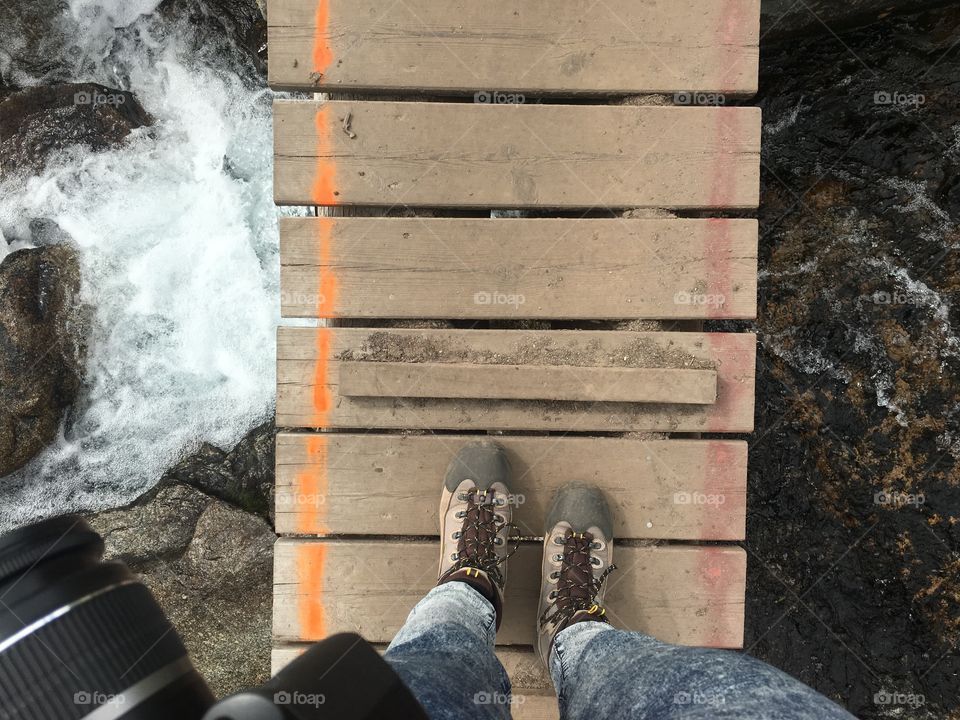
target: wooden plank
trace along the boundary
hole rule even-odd
[[[340,367],[340,394],[352,397],[504,399],[563,401],[710,404],[716,401],[716,371],[706,369],[585,367],[575,366],[449,363],[415,363],[344,361]]]
[[[752,318],[756,317],[758,221],[751,219],[486,219],[422,218],[288,218],[280,218],[282,313],[286,317],[398,318],[490,318],[689,319]]]
[[[514,720],[558,720],[559,716],[556,696],[549,675],[532,648],[508,646],[495,648],[497,657],[511,678],[512,692],[511,714]],[[272,668],[271,673],[275,675],[303,652],[311,646],[306,643],[280,644],[273,648],[271,656]],[[385,652],[387,646],[383,643],[377,647],[380,652]]]
[[[566,94],[578,93],[629,94],[711,91],[734,94],[754,94],[757,86],[760,0],[672,0],[668,3],[631,0],[566,0],[562,3],[518,3],[507,0],[490,0],[486,2],[415,0],[393,3],[370,0],[270,0],[268,5],[269,81],[275,87],[341,91],[374,89],[452,91],[488,91]]]
[[[299,540],[281,538],[275,546],[274,637],[284,641],[316,640],[336,632],[351,631],[363,635],[369,642],[389,642],[404,622],[410,610],[436,582],[438,542]],[[608,581],[607,608],[616,627],[644,632],[671,643],[733,648],[742,646],[746,557],[742,548],[711,546],[664,546],[660,547],[616,547],[614,560],[620,569]],[[511,557],[506,588],[505,614],[496,640],[502,645],[533,645],[540,579],[541,545],[525,544]]]
[[[512,468],[511,490],[516,499],[513,521],[524,536],[540,536],[549,503],[556,489],[572,481],[591,482],[604,490],[612,510],[616,538],[696,540],[741,540],[745,537],[747,444],[738,440],[642,440],[630,438],[496,436],[496,440],[506,448]],[[426,536],[439,534],[437,507],[439,489],[447,466],[460,447],[478,436],[460,435],[403,435],[332,433],[278,433],[276,449],[276,532],[306,535],[368,534]]]
[[[328,102],[276,101],[274,105],[275,136],[275,199],[278,204],[469,207],[559,207],[757,208],[759,196],[760,109],[748,107],[697,107],[565,105],[492,105],[441,103],[332,101]]]
[[[363,328],[282,328],[278,329],[278,374],[277,425],[282,427],[400,429],[612,431],[750,432],[754,425],[755,337],[751,334],[713,333],[653,333],[618,331],[423,330]],[[718,402],[708,406],[623,403],[578,403],[507,400],[502,401],[446,399],[349,398],[338,393],[341,360],[452,362],[589,366],[577,369],[587,379],[590,366],[712,368],[718,372]]]

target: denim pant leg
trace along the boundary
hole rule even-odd
[[[676,646],[658,641],[644,634],[617,630],[603,623],[581,622],[558,633],[550,661],[551,676],[557,689],[562,720],[607,720],[688,718],[708,720],[760,718],[774,720],[855,720],[852,715],[804,684],[767,664],[743,654],[727,651]]]
[[[509,720],[511,693],[509,677],[494,653],[495,625],[496,620],[493,606],[479,593],[464,583],[450,582],[434,588],[414,608],[388,648],[384,656],[426,711],[431,720],[462,720],[469,718],[488,720]]]

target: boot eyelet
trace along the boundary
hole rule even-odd
[[[561,536],[556,536],[554,539],[554,543],[557,545],[565,545],[565,538]]]
[[[560,573],[558,572],[552,572],[548,577],[548,582],[553,583],[557,583],[559,579]]]
[[[451,554],[450,559],[455,562],[458,560],[459,556],[459,554],[455,552]]]
[[[601,541],[595,541],[591,543],[591,549],[596,550],[603,550],[605,547],[605,543]]]
[[[590,557],[590,562],[593,566],[598,567],[602,566],[603,564],[602,560],[596,557]]]
[[[552,561],[556,563],[562,562],[563,558],[564,557],[560,554],[556,554],[552,556]]]
[[[555,591],[551,591],[548,595],[548,600],[552,601],[556,599],[557,597],[557,592]]]
[[[499,546],[504,544],[504,542],[503,538],[499,537],[495,537],[494,540],[494,544]]]
[[[468,500],[469,494],[464,492],[460,492],[462,493],[458,493],[457,498],[460,501],[464,501]]]
[[[453,540],[459,540],[461,536],[462,533],[460,531],[456,531],[451,536]]]
[[[458,511],[455,516],[456,518],[461,519],[467,516],[465,511]]]

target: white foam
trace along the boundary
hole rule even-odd
[[[226,448],[272,414],[275,383],[275,329],[278,319],[278,274],[276,213],[272,204],[270,96],[266,90],[246,88],[227,68],[195,67],[173,32],[131,40],[93,75],[75,79],[110,83],[118,57],[136,95],[155,120],[153,127],[134,131],[125,146],[107,152],[67,151],[41,175],[26,182],[7,179],[0,188],[0,234],[22,238],[29,219],[50,217],[72,236],[80,250],[83,283],[82,298],[94,307],[87,371],[88,386],[58,440],[25,468],[0,481],[1,527],[64,511],[110,507],[132,500],[159,479],[161,473],[205,440]],[[135,2],[76,0],[69,9],[80,17],[92,14],[107,25],[124,24],[157,3],[150,0]],[[95,46],[90,58],[106,56]]]

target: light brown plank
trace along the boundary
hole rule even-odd
[[[604,490],[612,510],[617,538],[697,540],[743,540],[745,533],[747,443],[737,440],[642,440],[629,438],[496,436],[507,452],[512,469],[510,488],[516,499],[513,522],[524,536],[541,536],[548,506],[556,490],[571,481],[591,482]],[[460,435],[398,435],[335,433],[279,433],[276,448],[276,532],[308,535],[367,534],[427,536],[439,534],[438,513],[439,489],[448,464],[463,445],[478,436]]]
[[[496,399],[562,401],[709,404],[716,401],[716,371],[705,369],[584,367],[554,365],[492,365],[461,363],[413,363],[346,361],[340,365],[340,394],[352,397]]]
[[[462,103],[330,102],[277,101],[274,105],[275,139],[275,200],[279,204],[470,207],[559,207],[757,208],[759,196],[760,109],[747,107],[679,107],[571,105],[483,105]]]
[[[398,318],[492,318],[687,319],[752,318],[756,316],[758,221],[750,219],[479,219],[429,218],[280,218],[281,310],[287,317]],[[326,297],[320,288],[323,283],[334,290]]]
[[[511,430],[729,432],[750,432],[754,424],[755,337],[751,334],[707,333],[651,333],[616,331],[417,330],[365,328],[279,328],[278,333],[278,377],[277,422],[279,427]],[[452,362],[541,365],[570,365],[587,380],[590,367],[684,367],[717,370],[718,394],[716,403],[705,406],[627,403],[579,403],[503,400],[352,398],[339,394],[339,376],[341,360]]]
[[[274,638],[285,641],[315,640],[337,632],[357,632],[373,643],[385,643],[391,640],[416,602],[437,582],[438,542],[300,540],[280,539],[275,547]],[[736,648],[742,644],[746,555],[740,547],[617,547],[613,559],[620,569],[610,577],[606,604],[615,626],[648,633],[662,640],[678,644]],[[525,544],[510,558],[504,618],[496,640],[502,645],[533,645],[540,579],[541,545]]]
[[[551,679],[532,648],[509,646],[497,648],[495,652],[511,679],[512,693],[511,713],[514,720],[558,720],[559,716],[556,697]],[[276,646],[271,650],[272,674],[277,673],[311,646],[307,643],[288,643]],[[387,646],[382,644],[377,647],[380,652],[385,652]]]
[[[414,0],[392,3],[373,0],[270,0],[267,13],[270,52],[269,82],[277,87],[340,91],[366,89],[457,91],[510,91],[563,94],[584,92],[610,94],[668,93],[691,90],[753,95],[757,85],[760,0],[673,0],[667,3],[632,0],[567,0],[561,3],[519,3],[503,0],[485,2]]]

